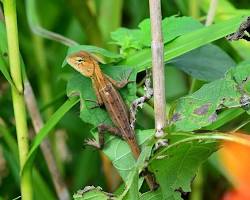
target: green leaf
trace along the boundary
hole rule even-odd
[[[247,106],[250,104],[250,97],[247,92],[249,92],[243,87],[249,83],[248,78],[250,75],[250,63],[243,63],[234,68],[229,71],[224,79],[217,80],[205,85],[200,89],[194,93],[185,97],[180,98],[171,108],[170,117],[171,124],[176,131],[191,131],[199,129],[202,127],[207,126],[213,122],[217,119],[217,110],[224,108],[232,108],[243,107],[248,110]]]
[[[6,79],[13,87],[15,86],[10,75],[8,67],[8,53],[7,38],[5,26],[3,22],[1,20],[0,23],[0,36],[1,40],[0,45],[0,70]]]
[[[145,161],[148,160],[151,154],[152,144],[150,146],[150,141],[146,143],[146,144],[142,150],[140,155],[133,168],[127,176],[126,180],[125,181],[126,187],[124,191],[119,197],[119,199],[124,199],[125,196],[126,198],[127,193],[129,194],[128,197],[128,199],[139,199],[139,189],[142,183],[143,182],[139,182],[139,174],[143,169],[145,165]],[[153,132],[153,130],[150,131]]]
[[[139,38],[143,35],[141,35],[141,30],[136,29],[118,28],[117,30],[111,33],[111,37],[113,41],[110,43],[118,45],[121,47],[122,51],[132,48],[133,49],[142,49],[143,47],[143,46],[140,42]]]
[[[163,148],[161,152],[152,158],[152,162],[150,162],[150,169],[152,169],[160,186],[162,189],[162,199],[169,200],[181,200],[181,191],[186,192],[191,192],[190,184],[194,177],[197,171],[200,166],[213,152],[217,150],[217,146],[215,141],[211,140],[196,140],[184,141],[188,138],[190,139],[198,135],[194,134],[182,133],[173,133],[168,136],[169,140],[169,146]]]
[[[226,110],[220,113],[217,118],[213,123],[209,125],[204,127],[203,129],[206,130],[215,130],[229,122],[241,115],[245,112],[243,109],[239,108],[234,108],[236,109],[232,109]]]
[[[139,50],[146,47],[150,47],[151,45],[151,30],[150,19],[145,19],[138,25],[139,29],[134,29],[120,28],[110,34],[113,41],[112,43],[115,44],[119,45],[121,48],[121,52],[127,55],[131,53],[131,49],[138,50]],[[196,20],[190,17],[180,17],[173,16],[163,19],[162,21],[162,27],[164,40],[164,44],[169,42],[179,36],[197,29],[202,27],[202,24]]]
[[[113,195],[102,191],[103,190],[99,187],[95,188],[94,186],[87,186],[85,189],[81,190],[80,190],[75,194],[73,195],[73,199],[76,200],[109,200],[112,196],[112,199],[116,199]]]
[[[104,153],[107,155],[112,162],[114,167],[116,168],[124,181],[126,181],[129,173],[134,167],[136,162],[127,143],[124,141],[116,137],[114,137],[108,136],[105,144]],[[147,140],[148,140],[153,136],[154,132],[154,130],[137,130],[136,132],[136,136],[138,144],[142,146],[141,148],[143,151],[144,147],[143,146]]]
[[[157,200],[162,199],[162,193],[160,189],[156,190],[158,191],[152,191],[144,193],[140,196],[139,200]]]
[[[138,169],[136,168],[133,170],[130,171],[134,173],[130,173],[131,177],[132,175],[131,182],[129,189],[129,199],[138,199],[139,197],[139,186],[138,188],[139,176]]]
[[[235,32],[245,17],[241,16],[237,17],[206,27],[204,27],[184,35],[180,36],[171,42],[167,43],[164,47],[164,61],[166,62],[170,60],[202,46],[209,43],[224,37],[229,34]],[[143,49],[126,58],[125,60],[120,63],[129,66],[133,66],[136,72],[139,72],[151,67],[152,58],[151,57],[151,49]]]
[[[167,64],[175,67],[183,71],[193,77],[199,80],[208,81],[212,81],[221,78],[223,78],[225,74],[231,67],[235,67],[236,63],[229,57],[227,53],[226,53],[221,49],[214,45],[210,44],[193,50],[169,61]]]
[[[163,39],[164,45],[172,40],[173,40],[179,36],[180,36],[198,29],[203,27],[203,26],[200,22],[196,20],[191,17],[184,16],[182,17],[171,16],[166,18],[162,20],[162,25]],[[139,28],[140,28],[142,33],[141,34],[142,37],[140,39],[144,47],[150,47],[151,45],[151,26],[150,19],[145,19],[139,24]]]
[[[94,107],[97,105],[96,102],[97,101],[95,92],[92,86],[91,80],[88,78],[80,74],[75,74],[69,81],[67,85],[67,93],[69,97],[76,94],[80,96],[81,101],[81,105],[80,114],[81,119],[87,123],[94,125],[95,127],[101,123],[112,124],[112,123],[108,114],[105,110],[99,107]],[[129,83],[124,89],[119,90],[122,96],[124,101],[128,104],[136,98],[136,83],[135,85],[136,74],[132,72],[132,69],[122,66],[108,66],[106,65],[102,67],[102,71],[109,76],[118,81],[127,80],[127,79],[133,83]]]
[[[30,149],[28,154],[26,162],[25,162],[22,171],[21,169],[21,174],[23,174],[25,170],[26,170],[30,167],[35,156],[35,154],[40,145],[43,140],[59,121],[64,115],[66,113],[79,101],[77,98],[73,98],[69,99],[54,113],[40,131],[38,132],[33,141]]]
[[[68,48],[67,54],[63,62],[62,67],[63,67],[68,64],[67,63],[66,59],[68,55],[81,51],[85,51],[91,54],[93,54],[93,56],[97,57],[100,62],[104,63],[108,63],[121,60],[121,58],[124,58],[119,54],[117,54],[109,51],[105,49],[94,46],[86,45],[76,45]]]
[[[152,145],[148,145],[143,148],[143,149],[140,155],[140,156],[136,162],[132,157],[133,161],[133,162],[131,166],[129,166],[130,170],[128,171],[127,175],[123,177],[124,180],[126,185],[125,189],[122,194],[117,197],[117,198],[110,194],[103,192],[101,188],[100,187],[96,188],[92,186],[87,186],[84,190],[80,190],[77,194],[75,194],[73,198],[78,200],[93,199],[106,199],[112,196],[112,199],[122,200],[123,198],[131,200],[135,199],[139,199],[139,185],[140,187],[142,182],[139,182],[139,172],[143,169],[145,164],[145,160],[149,159],[151,152]],[[124,159],[125,158],[121,158],[125,155],[122,153],[127,152],[125,153],[130,154],[128,146],[127,146],[124,152],[117,149],[117,152],[115,152],[120,159]],[[122,141],[117,147],[121,145],[126,144],[124,141],[117,139],[111,138],[111,140],[115,140],[119,142]],[[148,131],[143,133],[145,138],[146,134],[151,133],[148,135],[152,135],[154,131],[152,130],[146,130]],[[140,131],[137,135],[142,136],[142,131],[140,134]],[[105,151],[103,152],[107,154],[107,150],[103,150]],[[139,137],[139,141],[143,140]],[[106,144],[106,149],[108,145]]]

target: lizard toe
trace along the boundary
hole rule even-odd
[[[94,139],[85,139],[84,142],[84,146],[92,146],[98,149],[100,149],[100,144]]]

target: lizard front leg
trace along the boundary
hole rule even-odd
[[[89,109],[93,109],[101,106],[104,104],[98,89],[94,79],[91,78],[93,88],[95,92],[97,100],[87,99],[85,99],[85,101],[89,101],[94,103],[97,104],[93,106]]]
[[[112,84],[115,88],[120,89],[126,86],[128,83],[132,82],[134,81],[130,81],[126,79],[121,81],[117,81],[113,79],[107,75],[104,76],[112,83]]]
[[[100,124],[98,127],[98,141],[97,141],[94,139],[87,139],[85,140],[85,144],[88,145],[92,146],[98,149],[102,149],[104,145],[104,134],[105,132],[109,132],[111,134],[115,136],[121,137],[122,139],[122,136],[119,129],[116,127],[115,127],[108,125],[104,124]]]

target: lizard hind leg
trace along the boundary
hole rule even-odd
[[[145,102],[152,98],[153,94],[153,89],[151,87],[151,82],[150,78],[151,74],[152,73],[148,72],[147,73],[145,81],[145,86],[144,91],[145,89],[145,95],[139,98],[134,100],[131,105],[130,110],[130,125],[133,130],[135,128],[136,116],[137,109],[138,107],[142,107],[144,103]]]
[[[121,137],[122,139],[122,136],[119,129],[116,127],[111,126],[106,124],[100,124],[98,127],[98,141],[97,141],[94,139],[86,139],[84,142],[85,146],[86,145],[92,146],[98,149],[102,149],[104,145],[104,134],[107,132],[115,136]]]

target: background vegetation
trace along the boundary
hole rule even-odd
[[[16,6],[19,43],[21,62],[24,83],[28,80],[33,89],[37,103],[45,125],[33,144],[29,156],[29,162],[25,166],[27,170],[33,164],[33,199],[55,199],[59,198],[43,154],[40,149],[36,153],[32,153],[41,142],[44,136],[48,135],[57,168],[63,179],[61,187],[69,191],[70,196],[87,185],[101,186],[104,191],[121,194],[124,186],[117,172],[102,153],[91,148],[83,148],[83,140],[92,136],[93,128],[101,119],[92,121],[88,117],[91,112],[79,110],[80,105],[77,97],[68,99],[68,95],[77,91],[85,91],[89,88],[84,85],[84,81],[79,81],[70,67],[61,68],[68,51],[75,51],[74,47],[67,47],[75,43],[100,47],[115,53],[103,52],[99,49],[92,50],[104,56],[106,60],[111,61],[134,68],[137,74],[137,96],[142,96],[143,88],[140,83],[144,76],[144,70],[150,66],[150,38],[145,38],[138,44],[138,36],[131,32],[125,32],[117,28],[122,27],[139,30],[138,26],[142,20],[149,18],[149,6],[147,0],[53,0],[27,0],[17,2]],[[183,96],[190,94],[190,98],[196,99],[198,94],[192,96],[192,93],[199,89],[206,83],[211,82],[212,86],[199,91],[201,96],[208,96],[212,102],[221,101],[220,97],[214,97],[217,92],[216,88],[220,82],[213,82],[224,77],[225,72],[243,61],[247,63],[242,69],[247,71],[249,65],[250,45],[245,41],[239,41],[230,43],[224,39],[226,35],[236,30],[244,18],[238,17],[250,15],[250,5],[248,0],[219,0],[214,21],[218,26],[212,25],[210,29],[194,32],[203,26],[197,22],[205,23],[210,1],[206,0],[166,0],[161,2],[163,19],[173,15],[194,17],[195,21],[190,18],[182,18],[178,27],[183,27],[182,32],[169,39],[165,44],[167,110],[171,113],[180,112],[190,104],[184,100],[175,101]],[[12,199],[20,196],[20,185],[24,184],[25,180],[20,180],[20,166],[17,155],[23,150],[17,148],[16,131],[18,118],[14,116],[13,105],[15,93],[10,90],[18,86],[13,74],[8,78],[9,69],[6,28],[8,32],[7,20],[5,28],[3,15],[7,14],[7,7],[2,7],[9,0],[3,0],[0,15],[0,45],[1,55],[0,60],[1,70],[4,76],[0,75],[0,199]],[[198,174],[192,183],[192,193],[186,192],[195,171],[189,173],[191,177],[182,176],[187,182],[180,181],[180,185],[175,185],[176,190],[184,191],[181,198],[193,200],[205,199],[212,200],[220,199],[222,195],[230,186],[227,175],[218,163],[217,155],[215,154],[207,160],[208,156],[217,149],[213,146],[217,143],[213,140],[205,144],[212,151],[199,153],[203,144],[192,144],[197,148],[194,154],[205,158],[197,161],[195,167],[187,161],[187,170],[199,168]],[[175,124],[174,131],[196,131],[204,127],[204,131],[221,131],[226,132],[234,129],[241,128],[249,132],[249,115],[238,105],[226,102],[228,109],[217,111],[219,102],[210,113],[221,114],[213,124],[207,119],[197,119],[191,125],[186,121],[181,121]],[[137,115],[137,129],[149,130],[154,128],[154,121],[151,101]],[[27,114],[27,126],[30,140],[35,137],[34,132],[38,132],[41,127],[34,131],[31,115]],[[135,84],[122,93],[133,95],[125,97],[127,102],[135,98]],[[168,150],[170,155],[185,154],[177,149]],[[62,39],[50,34],[47,30],[57,33],[71,40]],[[164,27],[166,36],[175,31],[175,26],[178,21],[174,21],[172,32],[168,33],[168,26]],[[18,55],[9,53],[10,64],[19,58],[11,55]],[[155,169],[163,163],[153,162],[151,168]],[[140,27],[146,36],[149,26],[145,23],[144,29]],[[111,74],[119,73],[111,67]],[[186,135],[177,135],[177,137],[187,139]],[[60,197],[67,199],[67,191]],[[105,153],[109,155],[112,148],[108,148]],[[240,94],[234,94],[237,101]],[[226,92],[223,97],[231,96]],[[21,174],[28,177],[23,170]],[[179,35],[179,40],[173,40]],[[86,50],[87,46],[79,48]],[[172,54],[168,49],[174,49]],[[137,57],[131,57],[136,52]],[[146,186],[141,190],[146,192]],[[164,191],[169,194],[174,191]],[[126,34],[130,35],[126,41]],[[126,148],[119,151],[125,152]],[[230,91],[230,87],[224,90]],[[201,167],[198,166],[205,161]],[[188,111],[184,115],[189,115]],[[131,182],[130,187],[134,187]]]

